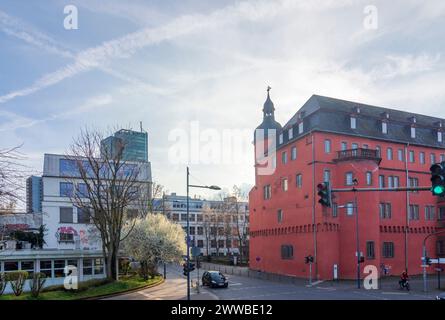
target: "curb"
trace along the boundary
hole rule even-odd
[[[95,297],[81,298],[77,300],[100,300],[100,299],[113,297],[121,295],[135,292],[150,288],[163,284],[165,281],[164,277],[163,279],[162,277],[158,282],[147,285],[140,287],[130,289],[123,291],[118,292],[106,295],[94,296]]]

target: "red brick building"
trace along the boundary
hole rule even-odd
[[[256,161],[255,170],[256,182],[249,196],[251,238],[250,243],[250,265],[252,269],[274,273],[306,277],[309,273],[304,257],[311,254],[315,257],[314,276],[323,279],[333,279],[336,265],[338,278],[356,278],[356,217],[353,209],[354,192],[335,193],[333,208],[324,208],[318,203],[317,184],[328,180],[333,188],[352,188],[355,178],[358,188],[379,187],[430,186],[430,163],[445,161],[444,120],[432,117],[320,96],[313,95],[283,127],[274,118],[275,108],[268,94],[263,110],[264,122],[256,129],[264,129],[265,134],[276,129],[276,153],[266,149],[266,156],[274,169],[273,174],[261,174],[261,165]],[[427,235],[445,226],[445,205],[428,191],[406,192],[373,191],[356,193],[358,206],[359,226],[359,246],[365,260],[361,267],[362,277],[364,265],[374,265],[380,270],[385,265],[389,270],[389,274],[398,275],[407,267],[409,274],[421,274],[422,241]],[[431,237],[426,244],[429,257],[445,256],[445,234]],[[265,136],[254,141],[257,150],[262,142],[271,147],[271,140]],[[427,271],[434,272],[434,264]]]

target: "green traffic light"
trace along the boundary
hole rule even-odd
[[[441,185],[440,185],[433,187],[433,194],[436,195],[440,195],[444,194],[445,190],[445,187]]]

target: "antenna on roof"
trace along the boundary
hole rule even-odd
[[[140,131],[143,132],[142,121],[140,121]]]

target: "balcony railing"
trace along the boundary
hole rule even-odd
[[[379,164],[381,160],[380,152],[378,150],[363,148],[356,148],[358,149],[354,149],[342,150],[337,152],[337,159],[336,157],[335,161],[361,160],[372,160],[377,161]]]

